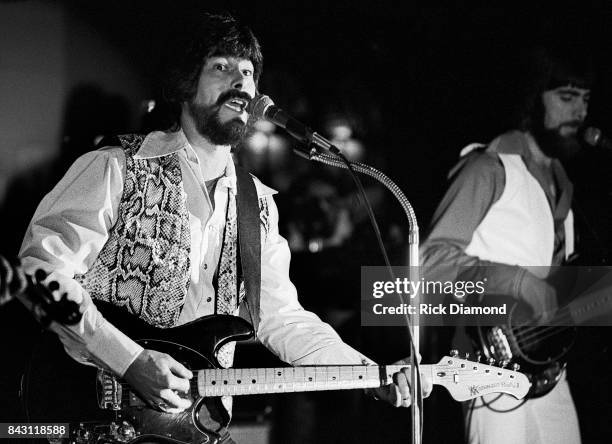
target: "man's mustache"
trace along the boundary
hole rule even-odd
[[[252,100],[251,96],[245,92],[236,90],[229,90],[220,94],[215,104],[220,107],[221,106],[230,100],[235,99],[242,99],[246,100],[247,104]]]
[[[571,127],[577,129],[579,129],[584,123],[583,121],[577,120],[572,120],[574,121],[569,121],[561,124],[559,127]]]

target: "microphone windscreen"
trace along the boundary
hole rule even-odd
[[[591,146],[595,147],[599,145],[601,139],[602,133],[600,129],[592,127],[588,127],[584,132],[583,138],[585,142]]]
[[[254,118],[259,119],[265,118],[265,112],[269,107],[274,105],[274,103],[270,97],[266,95],[260,94],[251,100],[247,108],[247,112]]]

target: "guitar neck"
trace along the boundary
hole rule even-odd
[[[607,315],[609,320],[610,313],[612,310],[612,294],[610,293],[608,287],[592,294],[582,297],[570,303],[565,309],[569,314],[574,325],[585,324],[603,315]],[[561,319],[567,321],[568,319],[563,317],[564,313],[561,314]]]
[[[198,371],[196,383],[199,395],[206,397],[215,396],[260,394],[336,390],[366,388],[374,388],[389,384],[394,373],[408,366],[404,365],[372,366],[359,365],[355,366],[315,366],[295,367],[208,369]],[[421,365],[422,373],[432,372],[432,365]]]

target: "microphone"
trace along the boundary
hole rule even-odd
[[[268,95],[258,94],[249,104],[246,111],[254,118],[258,120],[261,119],[267,120],[283,128],[292,136],[303,143],[309,146],[309,148],[328,150],[336,154],[341,151],[325,138],[291,116],[283,110],[275,105],[272,99]]]
[[[584,132],[583,137],[584,141],[589,145],[593,147],[597,147],[612,151],[612,140],[603,135],[602,131],[598,128],[592,127],[588,127]]]

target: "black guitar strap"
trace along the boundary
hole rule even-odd
[[[237,187],[237,215],[239,256],[246,294],[246,301],[251,321],[256,333],[258,328],[259,318],[261,280],[261,248],[260,213],[259,202],[255,185],[250,174],[240,167],[236,165]]]

